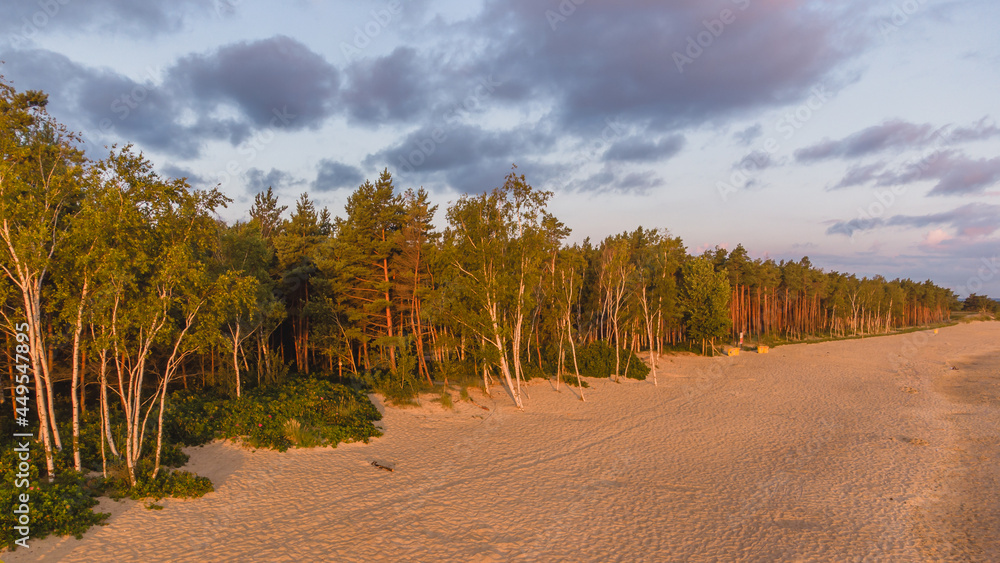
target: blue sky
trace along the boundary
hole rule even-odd
[[[229,221],[245,218],[254,194],[271,184],[288,205],[303,191],[338,215],[352,190],[387,166],[402,188],[424,186],[442,206],[465,192],[482,192],[500,184],[514,162],[535,187],[553,191],[552,210],[574,231],[571,240],[596,239],[637,226],[668,228],[694,251],[743,243],[754,256],[797,259],[805,255],[824,269],[932,280],[959,292],[1000,295],[1000,38],[1000,4],[984,1],[629,0],[389,1],[355,2],[219,0],[41,0],[5,2],[0,8],[0,71],[18,88],[49,91],[51,113],[82,135],[90,157],[101,158],[110,143],[134,142],[165,174],[187,176],[195,188],[219,185],[235,202],[220,214]]]

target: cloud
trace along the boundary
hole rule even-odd
[[[546,16],[546,7],[533,0],[483,0],[482,9],[468,19],[446,23],[441,18],[426,22],[433,34],[411,26],[399,37],[408,43],[389,52],[357,59],[339,70],[301,42],[283,35],[236,43],[182,57],[146,84],[115,73],[76,65],[81,84],[93,87],[92,104],[82,104],[80,88],[61,86],[65,73],[54,70],[50,73],[89,130],[104,118],[113,121],[116,135],[183,158],[195,158],[211,140],[239,145],[275,124],[276,112],[289,118],[280,125],[290,130],[319,128],[333,116],[346,116],[348,123],[376,129],[386,124],[408,132],[401,142],[372,153],[364,163],[412,170],[416,178],[468,182],[477,163],[491,169],[514,162],[537,166],[540,174],[553,169],[533,160],[558,140],[570,145],[598,137],[610,118],[619,119],[630,132],[641,131],[649,140],[619,137],[597,160],[607,163],[650,163],[672,158],[684,148],[686,129],[737,117],[745,124],[748,113],[803,102],[819,84],[834,90],[846,80],[841,71],[869,46],[868,31],[856,31],[869,21],[873,8],[859,0],[839,3],[729,0],[656,2],[641,0],[570,2],[575,13],[555,26]],[[118,92],[128,93],[138,85],[148,86],[149,96],[120,123],[108,106]],[[706,23],[718,19],[725,8],[734,18],[693,54],[688,39],[706,33]],[[764,127],[757,122],[734,135],[735,141],[748,145],[761,137]],[[456,120],[441,124],[439,114],[472,99],[471,109]],[[498,125],[511,109],[531,116],[531,125]],[[147,9],[166,13],[173,8],[161,0],[151,0]],[[639,189],[642,174],[627,181],[625,172],[615,182]],[[759,169],[777,165],[769,156],[755,161]],[[428,142],[436,128],[441,128],[448,140]],[[124,0],[101,0],[127,10]],[[677,69],[677,55],[693,59]]]
[[[759,123],[757,123],[741,131],[734,133],[733,137],[740,145],[748,146],[755,140],[763,135],[763,126]]]
[[[547,151],[554,144],[554,137],[533,127],[525,127],[504,131],[487,130],[479,126],[456,124],[450,127],[429,125],[413,131],[400,142],[366,157],[364,165],[377,168],[387,167],[394,173],[411,181],[415,178],[428,178],[437,173],[446,173],[455,180],[460,178],[455,174],[460,171],[467,172],[478,167],[491,170],[490,175],[495,175],[497,166],[502,170],[509,169],[511,163],[526,164],[534,160],[534,155]],[[468,185],[468,181],[461,181],[461,185]],[[499,176],[501,181],[506,172]]]
[[[626,174],[616,183],[619,190],[630,193],[646,193],[652,189],[662,186],[664,184],[663,180],[656,176],[655,172],[651,171],[635,172]]]
[[[938,246],[942,243],[952,238],[944,229],[938,228],[930,231],[926,234],[924,239],[921,244],[922,246],[929,247],[933,247]]]
[[[809,162],[833,158],[855,158],[894,149],[920,148],[929,144],[934,138],[934,128],[928,124],[919,125],[900,120],[891,120],[879,125],[867,128],[840,140],[826,140],[795,152],[796,159],[800,162]]]
[[[270,187],[279,190],[283,187],[302,184],[304,181],[296,178],[288,172],[273,168],[266,173],[262,170],[251,166],[244,174],[244,178],[246,182],[246,192],[252,196],[265,191]]]
[[[807,99],[810,89],[831,77],[835,69],[864,50],[866,39],[852,35],[852,26],[869,8],[857,1],[834,6],[825,3],[821,9],[791,9],[787,2],[726,2],[630,0],[573,4],[575,11],[563,21],[550,21],[536,0],[488,0],[477,21],[460,25],[481,35],[475,38],[477,58],[461,61],[482,74],[489,72],[510,78],[498,96],[512,102],[549,100],[555,117],[566,130],[599,131],[606,116],[615,116],[665,132],[755,108],[778,106]],[[706,31],[705,21],[719,18],[722,8],[730,9],[734,19],[680,71],[674,66],[675,53],[684,55],[689,45],[687,39]]]
[[[63,119],[73,129],[83,132],[85,139],[94,146],[100,146],[117,138],[136,143],[145,149],[158,149],[182,158],[192,158],[197,156],[203,143],[212,138],[244,137],[249,131],[230,121],[218,122],[214,128],[204,119],[189,125],[180,124],[178,117],[184,108],[168,89],[152,81],[152,70],[146,80],[139,81],[110,70],[83,66],[60,54],[45,50],[16,51],[16,56],[6,56],[7,63],[4,69],[19,90],[40,89],[50,94],[49,111]]]
[[[144,0],[140,2],[132,0],[89,0],[85,2],[61,0],[43,1],[12,1],[0,3],[0,33],[9,36],[14,47],[22,47],[50,29],[68,30],[72,32],[98,32],[136,36],[147,36],[175,32],[182,28],[186,18],[193,15],[209,16],[213,10],[212,3],[199,0]],[[227,0],[215,0],[216,5]]]
[[[928,195],[944,196],[949,195],[974,195],[983,193],[986,189],[1000,182],[1000,157],[989,159],[974,159],[954,150],[937,151],[917,162],[906,166],[898,172],[885,172],[878,177],[878,185],[883,186],[900,185],[929,180],[938,180]]]
[[[279,35],[268,39],[227,45],[212,53],[190,55],[179,60],[169,72],[167,80],[188,95],[188,102],[198,105],[202,113],[206,114],[232,107],[258,128],[284,126],[294,129],[315,128],[334,112],[336,96],[339,90],[339,72],[322,57],[301,43],[286,36]]]
[[[954,289],[959,295],[966,296],[971,293],[985,294],[995,298],[1000,295],[1000,240],[993,238],[975,239],[947,238],[930,245],[933,240],[930,233],[927,239],[918,247],[922,251],[921,262],[925,268],[929,266],[948,280],[948,286]]]
[[[400,46],[387,56],[355,63],[346,72],[350,84],[341,97],[348,113],[354,120],[369,124],[376,124],[388,121],[408,121],[420,115],[428,105],[428,90],[433,74],[418,58],[415,49]]]
[[[844,235],[849,237],[853,236],[856,232],[871,230],[884,225],[886,223],[880,218],[858,218],[846,221],[837,221],[827,229],[826,234],[831,235],[837,234]]]
[[[680,152],[686,142],[683,135],[672,135],[657,141],[647,141],[640,138],[632,138],[617,142],[608,149],[603,156],[603,161],[650,162],[662,161],[670,158]]]
[[[512,163],[517,165],[517,175],[524,174],[529,184],[538,189],[545,190],[552,190],[552,184],[565,173],[565,168],[559,165],[546,164],[526,156],[522,159],[516,160],[503,157],[486,158],[471,164],[457,166],[427,178],[440,178],[439,182],[455,193],[481,194],[503,185],[506,177],[511,171]],[[403,176],[403,181],[410,185],[414,184],[413,176]]]
[[[186,168],[171,164],[161,166],[159,172],[167,178],[186,178],[189,185],[197,189],[202,189],[209,188],[208,179],[191,171]]]
[[[985,117],[971,126],[954,128],[947,133],[948,140],[955,143],[969,141],[978,141],[1000,136],[1000,129],[989,118]]]
[[[751,152],[733,166],[734,169],[741,169],[748,172],[758,170],[764,170],[778,165],[778,162],[772,158],[771,153],[761,150],[756,150]]]
[[[632,172],[626,171],[616,166],[606,165],[601,171],[593,174],[584,180],[571,184],[571,188],[578,192],[605,193],[644,194],[663,185],[664,181],[656,175],[655,171]]]
[[[827,189],[834,190],[866,184],[876,178],[877,174],[885,168],[885,163],[879,162],[867,165],[860,165],[851,167],[840,181],[835,185]]]
[[[1000,128],[985,117],[968,127],[957,127],[952,125],[936,128],[929,124],[916,124],[897,119],[887,121],[879,125],[869,127],[839,140],[826,139],[818,143],[795,152],[796,159],[800,162],[811,162],[835,158],[856,158],[893,150],[920,149],[937,142],[947,145],[952,145],[964,142],[988,139],[1000,135]]]
[[[945,212],[917,216],[899,215],[888,218],[859,218],[848,221],[838,221],[827,229],[827,234],[837,234],[851,236],[857,232],[889,227],[920,228],[949,226],[958,236],[965,238],[975,238],[988,236],[1000,230],[1000,205],[977,203],[967,205]]]
[[[67,116],[67,125],[82,132],[88,141],[98,146],[116,140],[135,142],[143,148],[163,151],[173,156],[189,159],[199,156],[206,142],[220,140],[239,146],[256,132],[284,128],[293,130],[318,128],[335,110],[339,80],[337,71],[320,56],[294,40],[283,36],[248,43],[244,42],[224,46],[213,52],[186,56],[167,69],[150,69],[138,80],[111,70],[80,65],[61,54],[45,50],[25,50],[1,55],[8,60],[4,70],[19,89],[42,89],[50,94],[50,111],[59,116]]]
[[[323,159],[319,165],[316,179],[312,183],[312,187],[316,190],[322,192],[332,191],[344,188],[354,188],[360,185],[364,181],[364,177],[361,171],[356,167],[329,159]]]

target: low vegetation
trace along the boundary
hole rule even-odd
[[[283,451],[291,447],[334,446],[342,442],[367,441],[382,434],[373,424],[381,419],[381,415],[365,394],[357,390],[322,379],[294,379],[283,385],[256,388],[238,398],[227,398],[196,392],[177,392],[168,409],[171,421],[167,426],[166,434],[172,441],[186,445],[200,445],[217,438],[237,440],[256,448],[268,448]]]

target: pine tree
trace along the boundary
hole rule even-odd
[[[366,366],[370,366],[367,345],[372,340],[387,353],[390,369],[396,370],[396,350],[399,344],[396,339],[401,333],[395,318],[400,299],[394,293],[394,263],[402,251],[401,235],[406,219],[406,213],[401,196],[395,194],[391,175],[385,169],[375,184],[366,181],[349,198],[345,208],[346,217],[336,223],[337,243],[341,248],[341,266],[353,280],[347,287],[349,294],[351,311],[348,315],[361,325],[367,339],[363,343]]]
[[[688,260],[682,268],[682,294],[681,299],[685,313],[685,321],[687,328],[687,336],[690,340],[703,342],[726,336],[730,328],[729,309],[730,290],[729,281],[725,272],[716,272],[713,263],[704,257]]]
[[[279,234],[274,240],[281,280],[279,291],[285,305],[292,331],[293,345],[297,369],[303,373],[309,373],[309,323],[308,312],[311,279],[318,272],[315,262],[315,257],[323,237],[315,206],[304,192],[296,203],[296,209],[288,221],[283,223]]]

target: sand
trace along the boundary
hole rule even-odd
[[[476,404],[457,402],[453,412],[427,401],[421,408],[385,408],[385,436],[369,443],[283,453],[246,450],[224,442],[191,449],[190,469],[214,479],[216,491],[199,500],[160,500],[165,510],[147,510],[142,503],[102,501],[117,508],[108,525],[90,530],[83,539],[50,538],[1,556],[4,561],[942,561],[1000,561],[1000,323],[973,323],[932,332],[777,348],[765,355],[745,353],[733,358],[663,357],[659,383],[592,380],[583,403],[565,386],[558,393],[550,382],[533,382],[524,413],[497,387],[491,398],[473,394]],[[371,465],[372,460],[395,469],[390,472]]]

